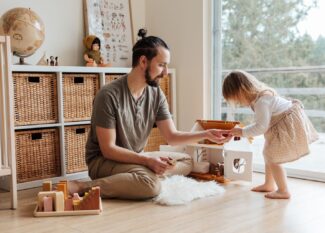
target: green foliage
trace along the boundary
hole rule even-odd
[[[306,5],[304,0],[228,0],[223,2],[222,29],[223,27],[223,68],[228,70],[235,69],[252,69],[267,68],[312,66],[325,65],[325,38],[321,36],[315,41],[307,34],[301,35],[298,30],[297,26],[308,14],[309,10],[317,6],[318,0],[309,1]],[[310,73],[302,72],[284,74],[276,73],[253,73],[257,78],[274,88],[318,88],[325,87],[325,73],[317,72]],[[287,95],[287,97],[300,99],[305,106],[305,109],[325,111],[325,100],[324,96],[316,95]],[[319,131],[325,132],[325,118],[312,117],[311,120]],[[253,115],[241,114],[236,114],[235,118],[247,125],[254,120]],[[223,120],[227,116],[223,113]]]
[[[228,0],[223,2],[223,67],[226,69],[236,69],[240,68],[245,69],[253,68],[284,67],[290,66],[311,65],[308,58],[317,57],[310,54],[316,51],[316,44],[309,35],[300,35],[297,28],[298,23],[306,16],[311,8],[317,6],[317,0],[313,0],[309,5],[305,5],[303,0]]]

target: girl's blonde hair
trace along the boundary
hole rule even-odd
[[[226,101],[235,101],[240,103],[240,98],[244,97],[248,100],[253,101],[258,95],[265,94],[277,95],[276,91],[273,88],[269,87],[264,83],[256,79],[253,75],[246,72],[242,70],[234,70],[227,74],[224,79],[223,84],[222,90],[223,96]]]

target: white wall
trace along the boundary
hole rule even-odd
[[[83,13],[83,0],[20,0],[0,0],[0,15],[13,8],[18,7],[24,7],[29,8],[39,15],[45,25],[45,40],[41,47],[37,50],[35,54],[25,59],[26,62],[32,64],[36,64],[42,56],[45,51],[48,58],[51,55],[59,57],[59,65],[65,65],[78,66],[84,64],[83,57],[84,47],[82,43],[82,40],[85,35]],[[131,0],[134,34],[135,34],[138,28],[145,26],[145,4],[144,0]],[[14,63],[18,62],[18,58],[14,56]]]
[[[197,119],[209,118],[209,103],[208,98],[210,91],[209,85],[210,73],[210,60],[209,31],[210,23],[207,21],[210,7],[209,5],[210,1],[206,0],[146,0],[146,24],[149,34],[159,36],[165,40],[171,49],[171,62],[170,67],[176,68],[177,84],[177,100],[178,128],[182,130],[189,130]]]

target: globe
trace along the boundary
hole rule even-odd
[[[44,24],[40,17],[36,13],[31,10],[27,8],[13,8],[2,15],[0,19],[0,34],[5,35],[9,35],[11,39],[11,48],[14,55],[20,57],[20,64],[24,64],[24,58],[29,56],[33,54],[42,44],[44,40],[45,36],[45,29]]]

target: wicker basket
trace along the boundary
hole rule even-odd
[[[167,101],[171,108],[171,99],[170,82],[170,77],[168,74],[167,76],[161,79],[160,82],[160,87],[164,93],[166,97]]]
[[[85,160],[85,147],[87,139],[90,129],[90,125],[85,125],[83,126],[75,126],[65,127],[65,157],[66,173],[73,173],[78,172],[85,171],[87,170],[87,166]]]
[[[61,170],[60,161],[58,129],[39,129],[41,130],[20,131],[16,131],[15,135],[16,139],[16,150],[17,172],[17,182],[21,183],[29,181],[38,180],[52,177],[56,177],[61,175]]]
[[[15,126],[23,125],[38,124],[54,123],[58,121],[57,94],[57,79],[55,74],[45,73],[15,73],[14,71],[13,75],[15,106]]]
[[[113,81],[125,75],[126,74],[106,74],[105,77],[105,84],[108,84]]]
[[[150,134],[146,145],[144,149],[145,152],[155,151],[159,151],[160,144],[161,145],[165,145],[167,144],[165,140],[161,134],[158,128],[153,128]]]
[[[68,122],[72,121],[76,121],[89,120],[91,116],[93,100],[99,88],[99,78],[98,74],[63,74],[63,94],[64,116],[64,120]]]

